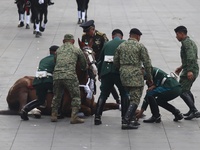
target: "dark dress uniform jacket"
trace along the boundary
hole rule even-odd
[[[123,42],[125,41],[118,38],[114,38],[113,40],[106,43],[105,44],[102,50],[98,63],[98,70],[99,76],[101,76],[105,75],[109,73],[114,73],[119,74],[119,70],[114,66],[113,62],[108,62],[104,61],[104,57],[107,55],[108,56],[113,56],[114,58],[115,51],[118,46]]]
[[[47,72],[52,74],[55,66],[54,57],[53,53],[52,55],[51,53],[50,55],[44,58],[40,61],[38,71],[47,71]],[[35,78],[33,82],[33,85],[37,85],[43,83],[52,83],[53,85],[53,78],[52,76],[48,76],[45,78]]]
[[[97,61],[99,58],[101,52],[104,45],[104,42],[105,44],[108,40],[109,39],[105,36],[107,35],[96,30],[95,33],[96,34],[92,37],[88,36],[87,34],[83,34],[82,38],[82,42],[84,42],[87,46],[92,38],[93,43],[92,48],[95,53],[95,60]]]

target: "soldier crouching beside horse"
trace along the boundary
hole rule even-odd
[[[35,87],[37,96],[37,99],[30,102],[23,107],[20,113],[22,119],[25,120],[29,120],[28,116],[28,112],[32,110],[32,109],[44,104],[45,102],[46,96],[48,91],[53,91],[53,72],[55,65],[54,58],[54,54],[55,56],[56,51],[59,47],[54,45],[54,46],[49,47],[50,55],[44,58],[40,61],[38,70],[36,73],[36,77],[34,78],[33,85]]]

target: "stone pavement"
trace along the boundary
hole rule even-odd
[[[116,110],[104,112],[102,118],[103,124],[99,126],[93,126],[93,116],[87,117],[84,124],[76,125],[71,125],[68,117],[55,123],[50,123],[50,116],[44,116],[40,119],[36,119],[31,117],[29,121],[21,121],[20,116],[6,116],[0,115],[0,150],[7,150],[82,150],[80,149],[89,150],[142,150],[146,149],[151,150],[200,150],[200,119],[194,119],[190,121],[183,120],[177,123],[172,121],[173,117],[170,113],[160,108],[162,116],[162,122],[159,124],[145,124],[140,120],[141,125],[138,130],[133,130],[125,131],[121,130],[120,111]],[[148,49],[154,66],[159,67],[167,72],[174,71],[180,64],[180,58],[179,54],[180,48],[180,43],[176,40],[174,30],[179,25],[185,25],[189,31],[189,35],[196,43],[200,49],[200,8],[200,0],[102,0],[90,0],[88,14],[88,19],[94,19],[96,27],[99,31],[105,32],[111,40],[111,31],[115,28],[120,28],[124,33],[124,39],[128,39],[128,34],[131,28],[136,27],[140,29],[143,33],[141,41]],[[12,0],[1,0],[0,3],[0,91],[0,110],[7,109],[6,97],[9,89],[17,79],[26,75],[34,75],[38,64],[39,60],[48,54],[48,48],[54,44],[61,45],[64,34],[69,33],[74,34],[76,39],[82,35],[82,30],[77,24],[77,8],[75,0],[53,0],[55,5],[49,7],[49,20],[46,30],[41,38],[35,38],[32,33],[32,29],[28,30],[24,28],[17,28],[18,20],[17,8]],[[198,78],[192,89],[196,99],[196,105],[200,110],[200,78]],[[176,98],[172,103],[183,112],[187,112],[188,108],[180,98]],[[150,118],[149,109],[144,113]],[[113,97],[109,97],[108,101],[113,101]],[[100,95],[98,91],[96,98]]]

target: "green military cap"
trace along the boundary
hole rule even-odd
[[[64,40],[73,40],[74,38],[75,37],[71,34],[67,34],[64,36]]]
[[[187,32],[187,28],[184,26],[178,26],[178,27],[174,29],[175,33],[185,31],[183,32]]]
[[[50,47],[49,50],[52,51],[56,51],[59,47],[60,46],[54,45]]]
[[[133,28],[131,29],[129,34],[131,34],[142,35],[141,31],[140,30],[136,28]]]

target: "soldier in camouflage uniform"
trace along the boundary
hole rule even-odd
[[[54,58],[54,54],[55,56],[56,51],[59,47],[55,45],[54,45],[49,48],[50,52],[50,55],[42,59],[39,64],[38,70],[36,73],[36,77],[34,78],[33,85],[35,87],[37,96],[37,99],[30,102],[23,107],[20,113],[22,119],[25,120],[29,120],[28,115],[27,117],[28,112],[32,110],[32,109],[44,104],[46,99],[47,92],[49,91],[53,92],[53,76],[52,76],[55,65]]]
[[[132,122],[132,117],[133,117],[138,106],[143,92],[144,82],[143,73],[141,69],[143,64],[144,67],[146,72],[147,81],[149,85],[153,85],[152,77],[151,73],[152,69],[151,61],[147,50],[143,44],[139,43],[140,38],[142,34],[138,29],[134,28],[130,30],[130,38],[126,41],[121,44],[120,44],[115,53],[114,58],[114,64],[118,67],[120,72],[120,76],[122,83],[129,95],[129,99],[130,103],[124,118],[122,118],[122,129],[136,129],[139,127],[133,123]]]
[[[199,113],[195,106],[195,102],[193,94],[191,92],[191,88],[194,82],[198,76],[199,72],[199,68],[197,60],[198,58],[198,49],[194,41],[191,40],[187,35],[187,28],[184,26],[179,26],[175,29],[174,30],[176,34],[176,37],[181,44],[182,44],[180,53],[182,65],[175,70],[175,72],[179,75],[180,71],[181,72],[179,84],[180,83],[182,87],[182,94],[179,96],[182,98],[189,108],[190,109],[188,113],[184,114],[186,120],[190,120],[194,118],[199,118],[200,116],[200,111]]]
[[[81,24],[81,25],[79,26],[83,28],[83,32],[85,32],[82,36],[82,42],[84,42],[86,46],[87,45],[92,41],[93,45],[92,48],[95,53],[95,60],[98,61],[99,61],[99,58],[103,47],[106,42],[108,42],[108,39],[105,33],[102,33],[97,30],[95,30],[94,20],[90,20],[86,22]],[[117,92],[115,88],[113,87],[111,90],[111,92],[113,96],[117,103],[121,102],[119,101],[119,97]]]
[[[77,48],[73,45],[75,41],[74,36],[70,34],[66,34],[64,37],[63,43],[64,43],[57,51],[55,58],[56,63],[54,71],[53,81],[54,87],[54,96],[52,102],[52,108],[51,119],[52,123],[57,121],[58,112],[58,108],[60,105],[62,97],[62,94],[65,88],[66,89],[68,90],[72,99],[72,104],[71,102],[72,110],[70,122],[72,124],[80,123],[84,123],[84,119],[78,118],[77,114],[80,108],[81,102],[80,95],[79,82],[76,73],[76,65],[79,61],[81,66],[80,66],[82,70],[86,70],[87,68],[87,64],[86,59],[83,52],[78,48]]]

